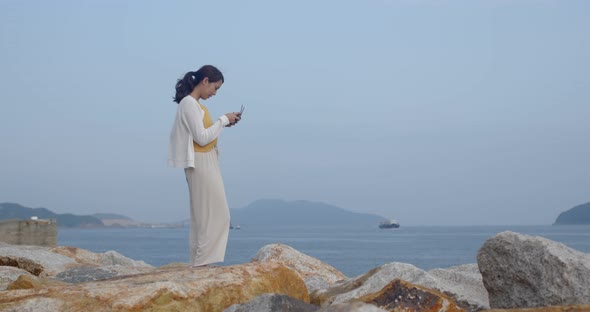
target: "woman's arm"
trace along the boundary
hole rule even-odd
[[[180,106],[182,122],[186,125],[193,139],[198,145],[202,146],[206,145],[218,137],[223,127],[229,124],[228,118],[224,115],[218,118],[212,126],[205,129],[203,122],[203,112],[199,106],[199,104],[192,101],[181,101]]]

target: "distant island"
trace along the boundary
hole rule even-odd
[[[174,224],[153,224],[137,222],[130,218],[119,214],[105,213],[98,213],[90,215],[59,214],[45,208],[34,208],[26,207],[16,203],[0,203],[0,220],[17,219],[29,219],[32,217],[36,217],[40,219],[56,219],[58,227],[75,228],[133,228],[144,227],[148,228],[161,227],[178,227],[182,225]]]
[[[561,213],[555,221],[554,225],[575,225],[590,224],[590,202],[580,205],[576,206],[566,211]]]
[[[317,226],[347,226],[368,225],[377,227],[381,221],[387,221],[384,217],[374,214],[353,212],[329,204],[302,200],[288,201],[277,199],[260,199],[242,208],[230,209],[231,223],[235,226],[300,226],[304,225]],[[109,213],[99,213],[87,215],[59,214],[45,208],[30,208],[14,203],[0,203],[0,220],[13,219],[29,219],[34,216],[43,219],[56,219],[59,227],[94,228],[102,227],[107,228],[173,228],[190,226],[190,220],[184,220],[179,222],[154,224],[138,222],[124,215]]]
[[[252,226],[270,225],[283,226],[298,226],[302,225],[321,226],[326,226],[343,225],[347,226],[364,225],[371,225],[377,227],[379,223],[386,220],[384,217],[373,214],[352,212],[339,207],[319,202],[314,202],[302,200],[290,201],[286,201],[278,199],[262,199],[253,202],[244,208],[236,209],[231,209],[231,223]]]
[[[30,208],[14,203],[0,203],[0,220],[15,219],[29,219],[34,216],[40,219],[56,219],[59,227],[86,227],[91,228],[104,226],[101,220],[92,216],[84,216],[69,214],[57,214],[45,208]]]

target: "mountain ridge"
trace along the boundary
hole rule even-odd
[[[129,220],[129,221],[133,220],[133,219],[124,215],[112,213],[95,213],[91,215],[91,216],[95,217],[101,220],[110,219],[116,219]]]
[[[375,225],[388,219],[375,214],[354,212],[329,204],[304,200],[287,201],[279,199],[259,199],[242,208],[231,209],[231,219],[233,224],[262,225],[351,225]]]
[[[578,205],[559,214],[559,215],[553,225],[575,225],[590,224],[590,202],[584,204]]]
[[[272,225],[289,226],[299,226],[304,225],[321,226],[344,225],[376,225],[388,219],[376,214],[353,212],[334,205],[318,202],[303,200],[288,201],[280,199],[258,199],[244,207],[230,209],[231,221],[234,225],[240,224],[250,226]],[[29,208],[16,203],[0,203],[0,220],[9,219],[29,219],[33,216],[43,219],[57,219],[58,226],[63,227],[182,227],[190,225],[190,220],[186,219],[182,221],[159,224],[152,224],[136,222],[131,218],[120,214],[108,213],[97,213],[90,215],[57,214],[46,208]]]
[[[96,217],[85,215],[76,215],[68,213],[62,214],[58,214],[46,208],[34,208],[26,207],[16,203],[0,203],[0,220],[13,219],[29,219],[33,216],[43,219],[56,219],[58,226],[63,227],[103,227],[104,225],[102,221]]]

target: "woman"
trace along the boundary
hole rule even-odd
[[[223,115],[214,122],[205,106],[201,104],[198,100],[206,100],[215,95],[225,80],[222,74],[216,67],[209,65],[205,65],[195,72],[189,72],[181,79],[177,81],[174,102],[179,104],[176,116],[170,137],[169,154],[168,162],[170,166],[184,168],[190,196],[191,223],[190,228],[190,267],[200,267],[224,260],[230,223],[229,211],[218,161],[217,140],[223,127],[235,125],[240,119],[240,113],[234,112]]]

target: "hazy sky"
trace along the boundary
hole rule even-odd
[[[220,139],[221,163],[230,208],[241,208],[260,198],[320,201],[354,211],[374,213],[399,220],[404,225],[551,224],[560,212],[590,200],[590,1],[499,1],[385,0],[329,1],[82,1],[42,1],[0,0],[0,202],[15,202],[31,207],[45,207],[59,213],[88,214],[98,212],[122,213],[142,222],[174,221],[189,218],[188,191],[183,170],[166,167],[168,139],[177,105],[172,100],[176,78],[205,64],[215,65],[224,73],[226,81],[216,97],[204,102],[215,116],[247,106],[241,124],[223,131]]]

